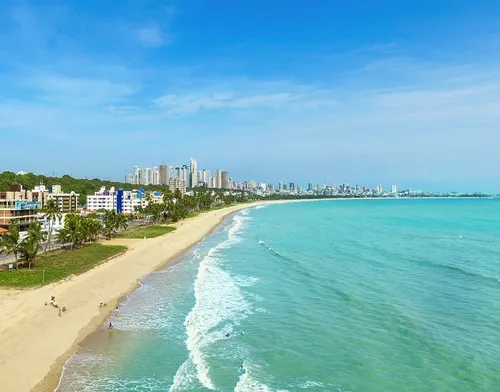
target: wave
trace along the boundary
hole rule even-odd
[[[263,209],[268,207],[268,205],[260,205],[254,208],[257,210],[260,209]]]
[[[233,392],[272,392],[273,390],[267,385],[258,381],[257,379],[252,376],[252,370],[250,366],[245,362],[243,362],[242,368],[243,371],[235,388]],[[286,390],[280,390],[280,392],[286,392]]]
[[[302,268],[300,268],[300,262],[285,255],[276,250],[270,246],[263,240],[259,240],[258,243],[272,254],[277,257],[288,262],[292,268],[303,277],[306,277],[313,280],[317,283],[317,276],[316,276]],[[329,286],[328,289],[332,291],[337,295],[347,302],[358,302],[359,300],[355,297],[335,287]]]
[[[233,276],[221,267],[219,258],[217,256],[221,249],[227,248],[241,240],[238,234],[242,228],[246,219],[240,215],[235,215],[233,219],[233,223],[227,230],[227,239],[209,250],[207,254],[200,262],[194,285],[195,304],[185,320],[187,338],[186,344],[189,354],[188,359],[180,366],[175,375],[173,383],[169,390],[171,392],[190,389],[198,382],[204,387],[210,390],[214,390],[215,386],[210,376],[210,370],[205,353],[208,347],[225,338],[225,333],[232,331],[233,326],[239,325],[241,321],[253,313],[251,306],[240,288],[241,283],[250,283],[253,278],[239,276],[235,281]]]
[[[446,264],[442,264],[432,263],[433,265],[449,271],[458,273],[472,278],[477,279],[483,280],[491,282],[500,282],[500,279],[494,277],[488,276],[475,272],[467,270],[457,266]]]
[[[341,386],[334,384],[330,384],[330,383],[325,385],[324,383],[312,380],[309,380],[302,383],[297,386],[300,389],[305,389],[309,390],[312,388],[318,390],[318,388],[325,388],[324,391],[326,391],[333,392],[331,391],[340,392],[352,392],[342,388]]]

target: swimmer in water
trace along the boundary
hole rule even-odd
[[[226,333],[225,337],[226,335],[226,337],[230,337],[230,333]]]

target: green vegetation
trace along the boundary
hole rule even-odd
[[[154,238],[168,233],[176,230],[176,228],[172,226],[148,226],[146,227],[142,227],[128,231],[123,232],[119,234],[119,237],[124,238],[137,239],[141,239],[145,237],[148,238]]]
[[[141,214],[151,217],[152,223],[165,222],[176,222],[180,220],[196,216],[201,212],[227,207],[239,203],[247,202],[259,199],[259,197],[255,195],[242,192],[234,194],[226,192],[222,190],[202,189],[194,189],[191,195],[184,195],[177,189],[173,194],[170,190],[166,189],[163,194],[163,203],[150,203],[145,207],[138,210]]]
[[[48,232],[48,239],[45,248],[46,252],[51,242],[52,233],[55,219],[62,219],[62,213],[60,207],[56,203],[54,199],[49,199],[46,203],[43,210],[44,214],[44,218],[48,221],[49,225]]]
[[[18,226],[15,222],[11,224],[7,233],[3,234],[0,238],[0,253],[4,252],[8,255],[13,253],[15,258],[16,270],[18,270],[20,258],[28,262],[28,265],[30,269],[32,264],[36,257],[40,248],[40,243],[45,240],[45,234],[41,229],[41,225],[37,222],[30,225],[26,237],[21,240]]]
[[[15,172],[5,171],[0,174],[0,190],[5,191],[9,190],[11,185],[16,183],[20,184],[26,189],[31,190],[37,185],[43,182],[46,186],[57,185],[61,185],[63,191],[68,192],[73,191],[80,194],[79,203],[83,206],[86,202],[86,196],[93,194],[98,191],[103,186],[108,187],[122,188],[125,190],[131,190],[136,189],[140,186],[120,182],[106,181],[98,179],[78,179],[66,174],[61,177],[54,177],[29,173],[22,175],[17,175]],[[140,185],[148,191],[162,191],[166,188],[163,186],[152,186],[154,185],[144,186]]]
[[[38,257],[36,268],[30,270],[26,269],[6,271],[0,271],[0,286],[7,287],[14,287],[23,288],[41,285],[43,283],[51,283],[75,274],[80,274],[87,271],[106,259],[116,255],[126,250],[126,246],[113,246],[97,244],[92,244],[80,248],[74,251],[55,251]]]
[[[98,238],[105,228],[102,222],[96,219],[89,217],[85,217],[78,214],[68,214],[65,218],[64,227],[58,230],[58,241],[62,244],[67,245],[69,244],[71,250],[75,249],[76,247],[84,245],[88,243],[97,241]]]

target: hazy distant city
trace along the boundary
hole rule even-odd
[[[124,177],[127,184],[141,185],[145,186],[150,185],[168,186],[173,191],[178,189],[185,193],[188,189],[203,188],[248,191],[264,197],[274,195],[306,196],[359,197],[379,197],[432,196],[453,195],[458,196],[464,194],[458,193],[432,193],[419,190],[405,189],[399,190],[397,185],[393,184],[386,187],[380,184],[373,187],[356,184],[322,184],[308,183],[303,186],[291,181],[280,181],[276,184],[253,180],[237,181],[229,176],[228,171],[217,169],[213,171],[206,169],[199,169],[197,160],[191,158],[189,164],[174,166],[163,164],[156,166],[143,168],[135,166],[131,172]]]

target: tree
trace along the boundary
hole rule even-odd
[[[8,232],[3,234],[3,235],[0,239],[0,251],[5,252],[7,255],[14,254],[16,266],[16,269],[18,269],[18,255],[21,251],[21,247],[19,230],[19,226],[13,221],[9,226]]]
[[[109,240],[117,234],[118,230],[122,229],[126,229],[128,227],[128,223],[126,217],[122,214],[115,211],[105,211],[103,218],[103,225],[104,223],[103,233],[106,237],[107,240]]]
[[[48,239],[45,248],[46,252],[51,242],[51,238],[54,224],[56,218],[60,220],[62,218],[62,214],[60,209],[58,205],[54,199],[49,199],[46,204],[44,208],[44,218],[48,220],[49,224]]]
[[[82,216],[75,214],[66,215],[64,227],[58,231],[58,239],[60,243],[66,244],[70,243],[70,249],[73,250],[76,246],[82,242],[83,238],[82,221]]]
[[[45,234],[46,233],[42,232],[40,224],[37,222],[30,225],[27,236],[21,241],[20,246],[20,250],[24,258],[28,263],[29,269],[31,269],[31,266],[35,259],[38,253],[40,248],[40,244],[44,238]]]

